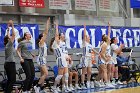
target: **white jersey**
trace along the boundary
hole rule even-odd
[[[112,53],[112,57],[115,58],[117,58],[117,54],[113,51],[119,48],[118,45],[114,44],[111,44]]]
[[[91,44],[86,42],[83,44],[83,56],[86,56],[91,57],[92,54],[91,53],[93,48]]]
[[[60,49],[60,44],[59,46],[55,40],[52,45],[53,50],[54,48],[54,53],[57,58],[60,57],[62,57],[63,53],[61,47]]]
[[[109,50],[109,45],[108,45],[106,50],[106,54],[104,55],[108,55],[110,51]],[[102,51],[102,47],[103,43],[106,43],[104,42],[103,42],[100,47],[99,49],[99,53]],[[103,64],[104,63],[107,62],[102,58],[100,58],[100,62],[101,60]]]
[[[59,43],[58,45],[56,41],[54,41],[52,47],[54,49],[54,53],[57,59],[56,60],[57,66],[60,68],[68,67],[68,65],[66,60],[66,56],[62,51],[62,47],[61,49]]]
[[[111,49],[110,45],[108,45],[106,50],[106,54],[107,56],[111,56],[111,55],[110,52],[111,54]]]
[[[111,44],[112,55],[113,61],[114,59],[114,64],[117,64],[117,58],[116,60],[117,56],[117,53],[116,53],[113,51],[119,48],[118,45],[114,44]]]
[[[44,45],[39,47],[39,55],[37,56],[42,57],[46,57],[47,55],[47,47],[45,42]]]
[[[37,59],[37,63],[40,65],[45,65],[47,61],[46,62],[47,51],[47,47],[45,42],[44,45],[39,47],[39,54]]]
[[[61,48],[63,53],[68,54],[67,47],[66,48],[66,43],[64,41],[60,41],[59,46],[60,44],[60,48]]]
[[[92,58],[91,60],[92,54],[91,53],[93,48],[91,44],[86,42],[86,40],[83,44],[83,57],[81,57],[80,62],[81,60],[82,67],[92,67]]]

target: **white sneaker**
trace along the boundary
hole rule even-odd
[[[116,86],[117,84],[115,82],[111,82],[112,84],[112,85]]]
[[[90,87],[90,82],[88,80],[87,83],[86,82],[87,85],[88,90]]]
[[[47,93],[47,91],[45,90],[41,90],[40,93]]]
[[[58,92],[56,87],[52,86],[51,89],[52,92],[55,93],[60,93]]]
[[[99,81],[94,81],[95,88],[96,87],[102,87],[102,86]]]
[[[90,84],[90,87],[93,88],[94,88],[94,84],[93,80]]]
[[[86,88],[85,84],[80,87],[83,89],[87,89],[87,86]]]
[[[39,93],[40,91],[40,87],[38,87],[34,86],[35,93]]]
[[[64,92],[70,92],[71,90],[69,88],[65,88]]]
[[[106,83],[106,88],[115,88],[115,86],[110,83]]]
[[[119,82],[115,82],[118,84],[124,84],[120,81],[117,81]]]
[[[66,86],[62,86],[62,91],[64,92],[66,88]]]
[[[61,91],[60,87],[57,87],[57,91],[60,92],[61,92]]]
[[[71,86],[69,87],[71,91],[75,90],[73,86]]]
[[[104,82],[99,82],[101,86],[101,87],[105,87],[106,86]]]
[[[81,86],[80,88],[78,84],[76,84],[75,86],[75,90],[76,89],[80,90],[81,88]]]

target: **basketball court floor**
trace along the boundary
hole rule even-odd
[[[138,84],[133,82],[131,83],[130,83],[126,85],[118,85],[114,87],[116,88],[96,88],[85,90],[76,90],[68,93],[140,93],[140,84]],[[46,89],[47,93],[51,93],[53,92],[49,92],[48,88],[47,91]],[[62,92],[60,93],[65,93],[63,92]]]
[[[140,83],[138,84],[133,82],[131,83],[130,83],[126,85],[118,85],[114,87],[116,88],[96,88],[84,90],[76,90],[68,93],[140,93]],[[47,93],[53,93],[51,92],[50,92],[48,88],[46,89]],[[0,92],[0,93],[4,93],[5,92]],[[15,93],[15,91],[12,92]],[[30,92],[33,93],[35,92]],[[60,92],[63,93],[65,92]]]
[[[99,92],[90,92],[93,93],[140,93],[140,87],[133,87],[131,88],[126,88],[114,90],[103,91]]]
[[[114,90],[113,88],[96,88],[85,90],[76,90],[68,93],[140,93],[140,84],[132,83],[125,85],[119,85],[115,86]],[[52,92],[47,92],[50,93]],[[62,93],[64,93],[63,91]]]
[[[79,90],[72,93],[140,93],[140,84],[132,83],[129,84],[125,85],[117,85],[114,89],[112,88],[96,88],[88,90]]]

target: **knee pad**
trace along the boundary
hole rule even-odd
[[[56,75],[58,76],[54,79],[56,80],[60,80],[63,76],[64,75]]]
[[[67,73],[64,74],[65,80],[68,80],[69,74]]]

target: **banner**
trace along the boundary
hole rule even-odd
[[[96,7],[95,0],[75,0],[75,10],[85,10],[92,11],[96,11]]]
[[[31,7],[44,8],[45,7],[44,4],[44,0],[19,0],[19,6],[26,7]]]
[[[0,6],[14,6],[14,0],[0,0]]]
[[[135,28],[123,27],[113,28],[112,26],[111,33],[111,38],[113,37],[117,37],[118,39],[118,45],[122,43],[125,44],[125,47],[139,47],[140,45],[140,28]],[[83,26],[59,26],[59,32],[61,32],[65,33],[66,43],[67,47],[70,48],[82,48],[83,31],[84,30]],[[86,27],[87,33],[88,36],[89,34],[91,41],[90,39],[90,43],[94,46],[92,47],[100,47],[101,42],[101,38],[103,34],[107,34],[108,32],[108,27],[106,26],[107,27],[99,26],[88,26]]]
[[[67,10],[71,10],[71,0],[49,0],[49,9],[54,9]]]
[[[119,12],[119,9],[118,0],[99,0],[99,10],[102,11],[106,11],[115,12]]]
[[[131,8],[140,8],[140,0],[130,0],[131,6]]]
[[[16,33],[14,45],[16,49],[18,45],[17,39],[18,41],[18,38],[23,37],[23,36],[25,32],[29,32],[31,35],[31,40],[33,49],[37,48],[36,47],[36,41],[38,37],[39,33],[39,29],[38,25],[34,24],[25,24],[21,25],[15,25],[14,28],[15,33]],[[4,38],[6,34],[7,36],[7,24],[0,24],[0,51],[2,49],[3,51],[4,47]],[[12,31],[12,27],[10,27],[10,35]]]

